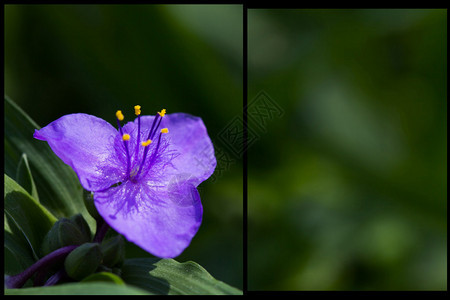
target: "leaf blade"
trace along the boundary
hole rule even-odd
[[[14,240],[25,248],[27,247],[22,242],[24,237],[33,254],[34,259],[38,259],[39,255],[38,255],[41,243],[45,235],[56,221],[56,217],[51,214],[48,210],[33,198],[19,185],[11,178],[8,175],[4,174],[4,203],[5,221],[5,233],[8,232]],[[11,228],[17,228],[18,232],[14,232]],[[23,237],[17,236],[23,233]]]
[[[113,283],[101,282],[85,282],[81,283],[70,283],[45,287],[37,287],[17,289],[5,289],[5,295],[149,295],[149,292],[129,285],[118,285]]]
[[[39,199],[35,183],[32,175],[27,156],[25,153],[23,153],[17,167],[16,178],[17,183],[23,187],[32,197],[38,201],[39,201]]]
[[[202,267],[196,263],[191,261],[183,263],[180,263],[172,259],[142,258],[126,259],[122,271],[122,277],[125,282],[139,287],[156,294],[167,294],[171,295],[182,294],[198,294],[211,295],[228,294],[237,295],[242,294],[242,291],[214,278]]]
[[[115,274],[108,272],[99,272],[90,275],[82,280],[82,282],[109,282],[120,285],[125,285],[125,283],[120,277]]]

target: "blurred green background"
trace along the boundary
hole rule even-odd
[[[285,112],[280,118],[272,111],[260,109],[266,115],[262,126],[255,121],[248,123],[257,141],[248,148],[248,289],[254,290],[447,290],[447,10],[281,10],[248,10],[248,100],[250,105],[261,90]]]
[[[242,39],[242,5],[20,5],[5,5],[5,94],[19,104],[41,127],[66,114],[82,112],[100,117],[116,126],[115,111],[121,108],[127,121],[132,119],[134,105],[141,104],[143,114],[153,114],[165,107],[168,113],[185,112],[202,118],[214,143],[218,143],[217,136],[235,115],[242,115],[243,92]],[[199,186],[204,208],[203,223],[191,244],[177,260],[182,262],[192,260],[200,264],[217,279],[242,289],[243,246],[242,223],[242,162],[237,159],[212,180],[208,180]]]

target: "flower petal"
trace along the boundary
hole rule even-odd
[[[34,134],[35,138],[40,140],[47,141],[53,152],[74,170],[78,176],[81,184],[86,189],[92,191],[106,188],[120,181],[123,176],[123,172],[119,167],[123,165],[119,160],[119,156],[114,146],[115,140],[119,134],[117,130],[109,123],[97,117],[85,114],[72,114],[61,117],[40,130],[36,130]]]
[[[171,160],[171,165],[176,170],[167,170],[165,179],[169,179],[176,174],[188,174],[197,180],[190,181],[196,186],[210,177],[213,173],[217,164],[214,152],[214,148],[205,126],[201,118],[184,113],[175,113],[173,114],[166,114],[163,118],[159,129],[164,128],[168,128],[169,132],[165,135],[169,143],[168,152],[176,153],[175,158]],[[154,116],[141,116],[141,127],[149,131],[154,120]],[[135,119],[135,124],[138,122]]]
[[[134,243],[151,254],[163,258],[172,258],[178,256],[190,243],[201,223],[203,210],[198,192],[192,183],[182,178],[176,178],[166,187],[151,186],[150,183],[138,184],[128,181],[118,186],[105,191],[94,193],[95,204],[98,211],[105,221],[116,231],[125,236],[127,240]]]

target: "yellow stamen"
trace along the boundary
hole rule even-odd
[[[140,105],[136,105],[135,107],[134,105],[135,113],[137,116],[141,114],[141,106]]]
[[[169,133],[168,128],[163,128],[162,130],[161,128],[161,133],[168,133],[168,131]]]
[[[116,116],[119,121],[121,121],[125,118],[124,117],[122,113],[121,110],[119,110],[116,112]]]
[[[166,109],[162,109],[160,113],[159,111],[158,113],[161,117],[165,117],[164,116],[166,113]]]
[[[152,142],[149,138],[147,141],[141,142],[141,145],[145,147],[152,143]]]
[[[123,141],[128,141],[130,139],[130,135],[128,134],[124,134],[122,137]]]

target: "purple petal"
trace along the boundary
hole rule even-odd
[[[102,192],[96,192],[94,196],[96,208],[105,221],[115,230],[126,237],[128,241],[132,242],[153,255],[163,258],[172,258],[178,256],[190,243],[201,223],[203,211],[199,195],[194,185],[182,178],[179,182],[176,178],[166,187],[152,186],[152,182],[136,184],[128,180],[119,186]]]
[[[74,170],[78,176],[81,184],[86,189],[92,191],[106,188],[120,181],[123,177],[123,171],[120,167],[124,165],[120,160],[115,146],[115,139],[119,136],[118,132],[111,124],[97,117],[85,114],[72,114],[61,117],[40,130],[36,130],[34,134],[35,138],[40,140],[47,141],[53,152]]]
[[[166,179],[170,180],[170,178],[176,174],[182,174],[189,175],[192,183],[196,186],[211,176],[215,170],[216,164],[216,159],[214,153],[214,148],[205,126],[201,118],[183,113],[165,114],[157,133],[162,128],[168,128],[170,132],[164,136],[168,139],[169,146],[167,152],[176,153],[175,158],[171,160],[171,165],[176,170],[166,170]],[[147,130],[150,130],[154,117],[152,116],[143,116],[141,119],[141,126]]]

